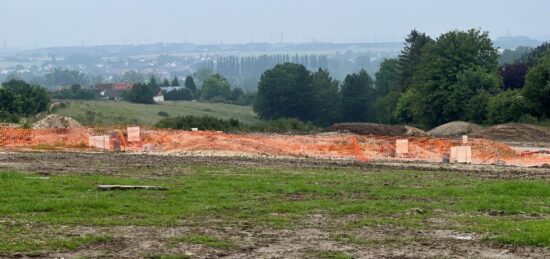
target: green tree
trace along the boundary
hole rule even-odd
[[[151,86],[146,84],[140,83],[134,85],[132,89],[128,91],[125,95],[125,99],[130,102],[134,103],[153,104],[154,102],[153,98],[154,94],[152,91]]]
[[[550,50],[547,50],[546,54],[540,57],[535,65],[529,69],[527,76],[526,75],[525,85],[523,89],[523,95],[530,103],[533,108],[536,115],[550,117]]]
[[[29,84],[20,80],[11,80],[3,83],[0,89],[0,116],[4,120],[13,116],[29,116],[34,115],[40,112],[47,111],[50,102],[50,98],[45,88],[38,86]]]
[[[387,59],[382,62],[379,70],[376,74],[376,80],[375,85],[377,98],[375,102],[376,117],[378,122],[388,124],[394,122],[393,118],[393,114],[402,91],[402,83],[400,73],[399,61],[396,59]]]
[[[197,89],[196,85],[192,76],[187,76],[185,80],[185,87],[190,90],[194,95],[195,93],[197,90]]]
[[[488,97],[497,93],[499,90],[502,83],[498,74],[494,73],[489,73],[481,69],[477,69],[474,67],[460,72],[457,76],[457,80],[450,90],[447,95],[447,103],[444,107],[443,113],[448,115],[448,120],[458,120],[469,121],[477,123],[481,123],[485,121],[486,108]]]
[[[405,46],[398,58],[399,70],[401,79],[402,89],[406,90],[412,84],[413,76],[417,71],[418,66],[421,60],[420,60],[426,46],[434,42],[427,34],[418,31],[414,28],[405,40]]]
[[[226,78],[225,78],[219,74],[215,74],[206,79],[203,84],[201,88],[201,97],[206,100],[210,100],[216,97],[226,99],[230,97],[231,91],[231,87],[229,83]]]
[[[522,90],[516,89],[514,90],[509,90],[501,93],[488,99],[487,112],[487,122],[492,124],[503,123],[514,121],[518,121],[521,117],[527,114],[528,108],[528,103],[526,99],[522,94]]]
[[[171,86],[179,86],[180,84],[179,85],[179,81],[177,77],[178,76],[174,76],[174,77],[171,83]]]
[[[412,108],[413,117],[414,121],[424,126],[431,127],[461,118],[460,110],[456,103],[457,98],[463,98],[462,101],[467,100],[475,95],[477,91],[471,91],[467,93],[463,93],[456,89],[467,90],[463,82],[459,82],[459,76],[469,70],[474,70],[478,73],[487,73],[488,77],[498,73],[498,53],[487,33],[472,29],[468,31],[451,31],[440,36],[436,42],[428,44],[425,48],[417,68],[410,87],[414,88],[417,95]]]
[[[374,121],[374,113],[375,91],[372,79],[365,70],[359,71],[361,72],[348,75],[343,82],[341,92],[342,111],[341,116],[341,120],[347,122],[355,122]]]
[[[339,82],[333,78],[327,70],[321,68],[312,74],[312,85],[314,93],[314,109],[316,112],[314,121],[316,125],[328,126],[337,121],[340,114]]]
[[[296,118],[305,121],[312,121],[315,117],[315,110],[314,91],[312,81],[311,73],[302,65],[290,63],[285,63],[274,66],[275,67],[264,72],[261,77],[258,86],[258,90],[255,102],[253,107],[255,112],[257,112],[260,118],[265,119],[292,118]]]

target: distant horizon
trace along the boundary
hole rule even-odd
[[[275,43],[280,42],[399,42],[414,28],[435,37],[450,30],[464,30],[476,27],[495,36],[522,35],[539,40],[550,40],[550,16],[546,14],[550,7],[550,0],[529,0],[527,4],[517,4],[496,0],[465,0],[458,2],[431,0],[406,1],[400,0],[369,1],[359,0],[299,0],[258,1],[254,0],[210,0],[194,1],[162,0],[153,1],[143,0],[105,0],[83,1],[59,0],[1,0],[0,8],[0,49],[8,48],[12,49],[21,48],[28,49],[87,45],[92,46],[135,44],[149,44],[159,42],[210,44],[231,44],[257,42]]]
[[[275,45],[279,44],[286,45],[319,44],[381,44],[404,43],[404,39],[393,41],[302,41],[274,42],[262,41],[254,42],[220,42],[204,43],[188,41],[186,42],[178,42],[176,41],[172,42],[168,41],[128,43],[108,43],[92,45],[85,44],[45,46],[24,46],[10,47],[8,43],[6,48],[0,47],[0,53],[6,50],[11,51],[22,51],[46,49],[59,48],[88,48],[110,46],[139,46],[161,44],[190,44],[200,46],[210,45],[214,46],[233,45],[262,44],[270,44]],[[507,38],[526,37],[531,40],[535,40],[542,43],[545,42],[550,42],[550,38],[536,38],[523,35],[503,35],[491,38],[494,42],[502,38]],[[440,35],[429,35],[434,38]],[[0,42],[1,44],[5,43]]]

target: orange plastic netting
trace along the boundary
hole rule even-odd
[[[408,153],[404,155],[396,155],[396,141],[398,137],[363,136],[352,134],[329,133],[304,135],[270,134],[233,134],[210,131],[200,131],[166,130],[154,129],[141,131],[141,142],[128,142],[126,130],[108,129],[96,129],[83,127],[67,129],[24,129],[0,128],[0,144],[3,148],[18,149],[37,149],[46,147],[60,149],[89,149],[88,140],[90,136],[99,135],[109,136],[111,148],[119,146],[121,150],[134,151],[148,151],[173,153],[195,151],[225,152],[229,154],[307,157],[345,159],[355,159],[361,161],[367,161],[373,159],[406,160],[419,160],[437,162],[441,162],[444,156],[449,153],[450,147],[462,145],[459,139],[443,139],[423,137],[408,138]],[[501,161],[507,164],[525,166],[540,165],[544,163],[550,163],[550,157],[537,154],[522,156],[506,144],[484,139],[470,139],[467,145],[472,146],[472,163],[480,164],[485,163],[489,164]]]

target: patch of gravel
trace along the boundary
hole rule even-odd
[[[455,122],[450,122],[439,126],[427,132],[428,135],[436,137],[455,137],[459,136],[464,135],[474,134],[484,129],[479,125],[462,121],[453,121]]]
[[[68,128],[78,128],[83,126],[77,121],[71,118],[62,116],[56,114],[52,114],[50,115],[49,115],[45,118],[33,124],[33,129],[52,129],[52,128],[56,129],[63,128],[63,129]]]

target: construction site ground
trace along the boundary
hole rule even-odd
[[[0,257],[84,257],[267,258],[542,258],[550,257],[550,168],[489,165],[449,164],[415,161],[370,160],[366,162],[350,159],[244,156],[218,156],[214,154],[154,153],[76,152],[35,152],[5,151],[0,154]],[[136,184],[168,187],[169,191],[98,191],[97,184]]]

